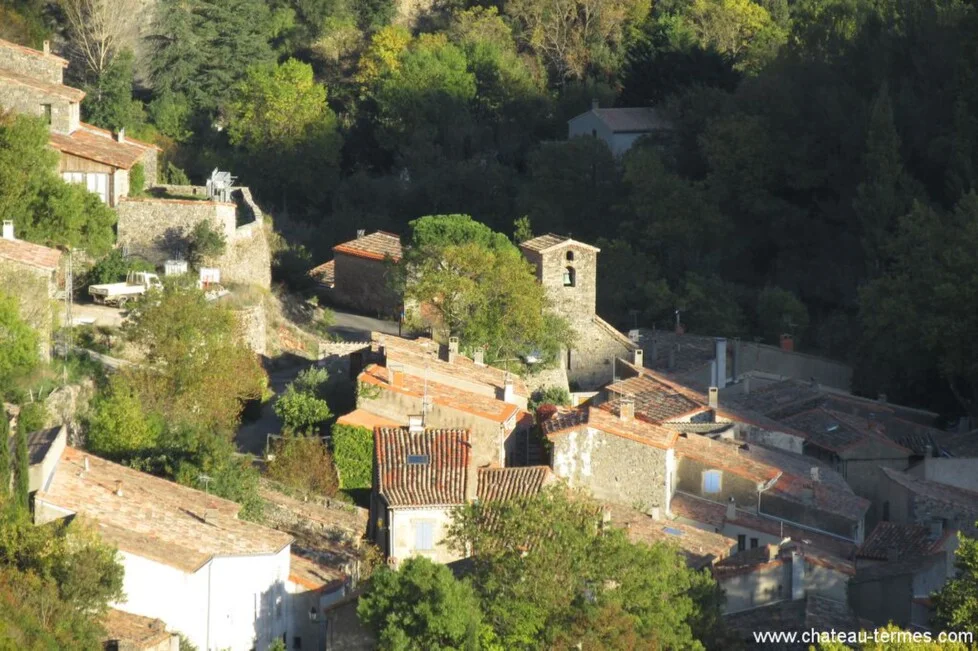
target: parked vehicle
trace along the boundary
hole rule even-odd
[[[157,274],[148,272],[131,272],[127,274],[126,282],[94,285],[89,286],[89,293],[98,304],[114,305],[120,307],[130,300],[136,298],[145,293],[148,289],[157,288],[162,288],[162,284]]]

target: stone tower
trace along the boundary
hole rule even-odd
[[[546,289],[558,314],[567,319],[577,335],[577,341],[573,349],[566,351],[563,363],[570,381],[582,389],[595,388],[613,380],[614,372],[614,357],[629,357],[635,345],[596,314],[596,284],[598,248],[560,235],[548,234],[523,242],[520,247],[524,255],[535,267],[538,280]]]

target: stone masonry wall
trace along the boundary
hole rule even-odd
[[[0,260],[0,290],[17,298],[20,303],[20,317],[38,333],[39,345],[39,357],[45,361],[50,359],[51,337],[55,326],[54,309],[52,302],[50,273],[25,265],[17,264],[4,260]]]
[[[335,286],[331,295],[335,304],[371,314],[387,316],[399,314],[400,301],[397,294],[390,289],[388,282],[389,269],[386,261],[366,259],[337,252],[335,256]]]
[[[72,114],[70,101],[35,88],[11,83],[1,83],[0,88],[0,106],[20,114],[24,114],[36,117],[43,117],[43,104],[51,104],[51,130],[60,133],[69,133],[72,126]]]
[[[45,56],[40,53],[28,52],[26,48],[4,46],[0,44],[0,69],[10,71],[37,79],[49,84],[63,84],[63,73],[64,69],[62,61],[55,57]]]
[[[567,480],[571,486],[586,488],[596,499],[609,501],[644,510],[659,507],[665,513],[664,488],[666,472],[666,451],[636,442],[609,435],[589,427],[557,436],[553,444],[551,465],[556,475]]]
[[[251,350],[260,355],[265,355],[267,350],[266,311],[263,302],[254,306],[234,311],[237,324],[236,334]]]
[[[568,380],[579,390],[594,390],[612,381],[615,373],[615,358],[629,359],[631,349],[605,327],[596,323],[593,319],[589,322],[575,326],[577,337],[575,345],[569,357]],[[565,366],[568,361],[564,359]]]

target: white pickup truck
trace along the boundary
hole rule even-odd
[[[157,274],[146,272],[131,272],[127,274],[126,282],[94,285],[89,286],[89,293],[98,304],[115,305],[121,307],[128,301],[145,293],[148,289],[161,288],[162,284]]]

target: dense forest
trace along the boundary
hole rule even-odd
[[[381,228],[407,234],[409,221],[428,214],[465,213],[502,233],[562,231],[602,247],[598,309],[619,327],[669,325],[677,308],[690,331],[772,341],[790,331],[804,350],[847,360],[856,367],[855,390],[953,414],[978,412],[978,277],[971,259],[978,246],[978,84],[978,13],[972,4],[953,0],[522,0],[158,0],[8,0],[0,8],[0,36],[36,47],[47,37],[72,60],[66,82],[87,90],[84,119],[156,142],[164,148],[163,181],[200,181],[215,167],[230,170],[253,189],[284,237],[277,259],[279,280],[292,284],[358,229]],[[590,108],[594,99],[604,106],[655,106],[672,124],[671,138],[634,146],[620,161],[597,139],[566,140],[568,119]]]

